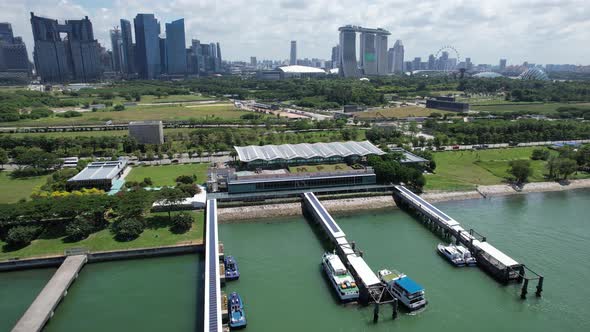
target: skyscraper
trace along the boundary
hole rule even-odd
[[[64,25],[58,24],[57,20],[38,17],[31,12],[31,22],[35,44],[34,53],[35,66],[38,74],[43,81],[55,81],[62,82],[72,79],[78,81],[91,81],[99,78],[102,73],[102,67],[100,62],[99,45],[93,34],[92,24],[87,16],[81,20],[67,20]],[[60,33],[67,33],[67,39],[62,40]]]
[[[352,27],[339,27],[340,33],[340,51],[339,72],[341,76],[348,77],[358,77],[359,73],[356,55],[356,30]]]
[[[166,24],[166,65],[168,74],[179,75],[184,75],[187,71],[186,49],[185,42],[185,36],[184,19],[180,19]]]
[[[366,75],[377,75],[378,71],[377,63],[376,42],[376,35],[373,33],[361,32],[361,53],[360,64],[362,72]]]
[[[131,74],[135,73],[135,61],[133,41],[132,35],[132,31],[130,21],[123,19],[120,20],[121,30],[121,43],[122,41],[121,50],[121,66],[122,72],[127,74]]]
[[[257,68],[257,58],[253,56],[251,57],[250,58],[250,66],[255,68],[256,66]]]
[[[393,73],[398,74],[402,74],[404,71],[404,48],[403,44],[401,40],[396,40],[396,41],[393,48],[393,62],[392,60],[393,66]]]
[[[331,58],[332,64],[334,68],[337,68],[340,60],[340,47],[341,46],[337,45],[333,47],[332,46]]]
[[[153,14],[138,14],[134,20],[136,45],[135,52],[137,71],[140,78],[147,79],[152,79],[156,78],[160,75],[161,71],[160,44],[159,36],[160,32],[160,25]]]
[[[290,55],[290,60],[289,64],[292,65],[296,65],[297,63],[297,48],[296,41],[292,40],[294,41],[291,41]]]
[[[28,78],[30,75],[30,68],[26,46],[20,37],[14,37],[12,27],[10,23],[0,23],[0,72],[9,73],[10,76],[15,77]],[[7,76],[5,73],[3,76]]]
[[[110,34],[112,54],[112,60],[113,70],[117,72],[122,72],[122,62],[123,64],[122,58],[123,44],[122,39],[121,32],[116,26],[114,29],[110,30]]]
[[[0,23],[0,41],[4,41],[6,43],[13,43],[14,39],[13,31],[12,29],[12,25],[9,23],[4,22],[6,23]]]
[[[501,72],[505,71],[506,67],[507,61],[506,59],[500,59],[499,68],[500,72]]]
[[[430,70],[435,70],[436,59],[434,55],[432,54],[430,54],[428,58],[428,62],[427,69]]]
[[[387,53],[388,43],[388,39],[387,35],[379,34],[376,37],[376,44],[377,66],[377,71],[378,75],[387,75],[388,71],[388,57]]]
[[[412,70],[420,70],[421,68],[421,57],[415,57],[412,63]]]

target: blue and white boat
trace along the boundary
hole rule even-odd
[[[356,301],[359,297],[359,290],[354,279],[340,259],[336,254],[330,253],[324,253],[322,257],[322,263],[323,269],[331,284],[338,296],[341,302]]]
[[[425,298],[425,291],[423,287],[405,275],[405,274],[384,269],[384,270],[377,271],[380,279],[400,302],[411,311],[415,311],[424,307],[428,304]]]
[[[229,323],[230,328],[234,329],[239,328],[243,328],[247,325],[245,313],[243,303],[241,298],[239,294],[233,291],[228,298],[228,309],[230,318]]]
[[[233,256],[225,256],[224,260],[225,272],[225,276],[226,280],[238,280],[240,275],[237,263]]]

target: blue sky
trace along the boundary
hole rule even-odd
[[[271,1],[249,0],[101,0],[0,0],[0,21],[12,22],[16,35],[22,35],[30,51],[33,45],[29,16],[32,10],[38,15],[64,20],[81,18],[87,14],[93,23],[95,35],[103,45],[109,48],[108,30],[118,24],[120,18],[132,19],[138,12],[154,13],[164,28],[164,23],[185,17],[187,45],[193,37],[205,42],[220,41],[224,58],[235,60],[248,60],[251,55],[261,59],[288,59],[290,40],[298,40],[299,58],[307,57],[330,58],[331,47],[337,43],[339,26],[349,24],[385,28],[392,32],[389,43],[390,48],[396,39],[403,39],[408,59],[418,56],[425,58],[444,45],[454,45],[463,57],[471,57],[473,62],[497,64],[499,58],[506,57],[509,63],[561,63],[590,64],[590,0],[512,0],[480,1],[453,0],[437,1],[425,0],[412,2],[404,0],[275,0]]]

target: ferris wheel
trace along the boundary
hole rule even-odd
[[[461,61],[460,54],[457,49],[453,46],[449,45],[445,45],[438,50],[435,55],[435,65],[437,69],[446,72],[456,70],[457,66]],[[450,60],[448,59],[456,59],[456,62]]]

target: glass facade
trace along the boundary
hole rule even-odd
[[[165,44],[166,50],[166,66],[168,74],[186,74],[187,70],[187,60],[185,42],[185,34],[184,19],[180,19],[166,24],[166,40]]]

